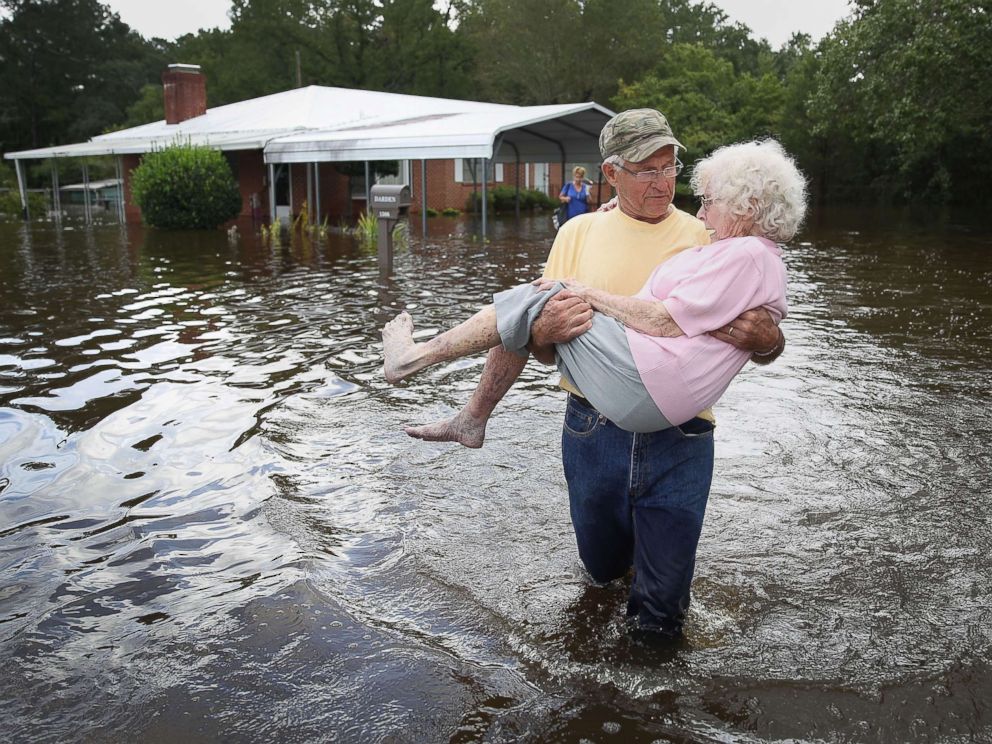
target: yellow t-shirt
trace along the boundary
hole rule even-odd
[[[572,278],[585,285],[623,296],[634,296],[642,287],[657,266],[683,250],[710,243],[708,232],[699,220],[671,206],[668,216],[659,223],[651,224],[631,218],[617,208],[605,213],[592,213],[575,217],[566,222],[558,233],[549,255],[543,277],[556,279]],[[582,395],[563,379],[560,386],[570,392]],[[698,415],[714,422],[713,413],[708,409]]]

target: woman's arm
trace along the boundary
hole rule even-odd
[[[673,319],[662,302],[645,300],[613,294],[597,289],[587,287],[572,280],[559,280],[575,295],[586,301],[596,310],[615,318],[631,329],[656,337],[675,337],[684,335],[683,331]],[[556,282],[552,280],[538,280],[535,284],[541,290],[550,289]]]

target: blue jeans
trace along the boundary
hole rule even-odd
[[[569,491],[571,516],[580,558],[595,582],[607,582],[624,576],[632,565],[635,569],[626,613],[642,627],[673,635],[680,634],[689,602],[695,557],[711,483],[714,459],[713,424],[698,417],[680,426],[645,434],[636,434],[618,428],[582,399],[569,395],[562,437],[563,464]]]

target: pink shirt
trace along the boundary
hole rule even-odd
[[[657,267],[636,297],[643,300],[661,301],[685,335],[678,337],[655,337],[627,328],[626,332],[633,358],[645,387],[665,417],[674,425],[683,423],[714,404],[724,392],[732,379],[748,361],[750,354],[709,336],[707,332],[727,325],[746,310],[761,306],[767,308],[777,324],[786,314],[786,273],[779,247],[765,238],[746,237],[725,239],[709,245],[685,250]]]

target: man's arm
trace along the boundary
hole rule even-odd
[[[709,335],[743,350],[751,352],[751,361],[757,364],[766,365],[776,360],[785,349],[786,339],[779,327],[773,321],[770,313],[765,308],[756,308],[744,312],[727,326],[710,332]]]

